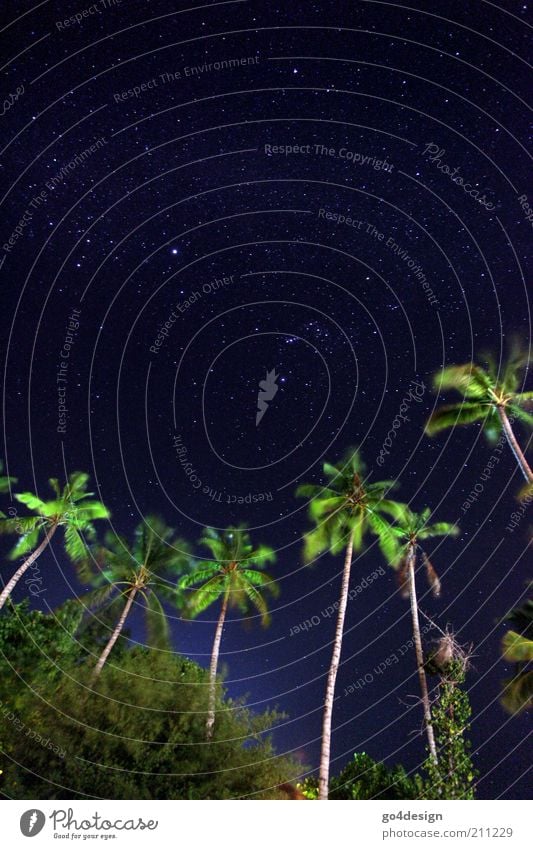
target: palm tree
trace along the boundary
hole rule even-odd
[[[516,630],[508,630],[503,638],[502,644],[504,659],[515,663],[515,674],[504,682],[504,689],[500,699],[503,706],[509,713],[514,714],[533,707],[533,672],[530,667],[533,660],[533,600],[528,599],[520,607],[513,610],[506,618],[515,626]]]
[[[395,554],[395,540],[387,531],[389,525],[383,514],[393,518],[402,514],[402,505],[385,497],[395,485],[395,481],[383,481],[372,483],[364,481],[365,467],[357,451],[352,448],[343,460],[336,465],[325,463],[322,468],[329,482],[323,487],[312,484],[300,485],[296,494],[310,499],[309,514],[316,527],[305,536],[304,553],[307,563],[328,550],[333,556],[345,550],[344,566],[333,650],[327,681],[324,708],[319,779],[319,799],[324,800],[328,799],[332,715],[335,686],[340,659],[353,553],[361,550],[365,534],[369,531],[377,535],[379,544],[389,562]]]
[[[0,517],[0,533],[19,534],[19,539],[9,555],[9,559],[14,560],[31,552],[7,583],[0,595],[0,609],[2,608],[20,579],[46,548],[59,526],[64,528],[64,543],[67,554],[75,564],[80,564],[88,557],[87,541],[95,538],[94,520],[109,518],[109,511],[99,500],[92,500],[93,493],[86,491],[89,475],[81,472],[74,472],[69,476],[67,484],[61,489],[57,479],[53,478],[48,481],[55,496],[54,500],[43,501],[36,495],[30,492],[19,493],[15,495],[16,500],[28,507],[36,515],[30,516]]]
[[[485,435],[493,443],[502,431],[528,484],[533,482],[533,473],[514,434],[510,419],[519,421],[529,426],[533,425],[533,416],[526,410],[533,405],[533,392],[522,392],[523,378],[528,362],[528,355],[516,339],[511,344],[510,354],[504,367],[500,371],[492,355],[485,355],[486,366],[470,363],[445,367],[434,378],[435,391],[454,390],[463,394],[463,402],[441,406],[431,414],[426,426],[426,433],[430,436],[455,425],[482,422]]]
[[[148,516],[135,528],[133,541],[131,545],[123,538],[111,532],[106,535],[105,545],[96,549],[96,561],[104,566],[91,575],[87,570],[89,565],[81,575],[88,576],[95,589],[82,599],[92,607],[101,608],[106,604],[108,616],[120,608],[118,619],[94,669],[92,682],[98,678],[107,659],[122,631],[127,618],[137,597],[143,602],[148,639],[151,644],[160,647],[168,644],[168,621],[160,599],[170,600],[178,607],[180,595],[174,580],[181,575],[188,564],[190,555],[187,543],[174,536],[174,531],[156,516]]]
[[[269,625],[269,614],[264,594],[268,592],[275,597],[279,594],[279,588],[270,575],[262,571],[265,565],[276,560],[275,552],[270,547],[262,545],[254,547],[244,526],[229,528],[222,532],[210,527],[205,528],[199,543],[211,551],[212,559],[200,562],[192,573],[181,579],[180,588],[187,589],[198,585],[190,594],[185,608],[190,616],[197,616],[217,600],[222,600],[212,648],[209,675],[208,710],[206,724],[206,736],[209,741],[214,734],[217,666],[223,629],[228,609],[234,607],[244,614],[248,613],[251,606],[257,610],[264,626]]]
[[[399,548],[391,563],[397,569],[402,596],[410,599],[414,643],[424,714],[424,720],[430,755],[434,763],[438,761],[431,717],[431,712],[420,629],[415,577],[419,556],[421,556],[428,582],[435,596],[440,595],[441,584],[437,574],[426,553],[420,543],[424,540],[445,536],[455,536],[460,532],[456,525],[443,522],[428,524],[431,514],[428,508],[417,514],[407,508],[398,523],[390,529],[398,541]]]

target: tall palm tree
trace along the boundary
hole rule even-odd
[[[319,799],[324,800],[328,799],[332,716],[335,686],[340,659],[353,553],[361,550],[365,534],[369,531],[377,535],[379,545],[388,561],[395,555],[395,540],[387,531],[389,526],[386,517],[396,517],[402,515],[402,505],[385,497],[394,486],[395,481],[384,481],[369,483],[364,480],[365,468],[358,452],[352,448],[343,460],[335,465],[324,463],[323,470],[328,481],[325,486],[306,484],[299,486],[296,495],[310,499],[309,513],[316,526],[304,538],[304,555],[308,563],[327,550],[334,556],[345,550],[344,566],[333,650],[327,681],[324,707],[319,779]]]
[[[508,360],[500,370],[491,354],[485,356],[486,363],[482,365],[471,363],[444,367],[434,378],[435,391],[455,390],[463,395],[462,402],[442,406],[433,412],[426,425],[426,434],[433,435],[445,429],[458,425],[482,422],[485,435],[492,443],[503,432],[521,471],[528,483],[533,483],[533,472],[514,434],[510,419],[519,421],[529,427],[533,426],[533,415],[527,411],[533,407],[533,392],[521,392],[525,370],[528,364],[528,354],[517,340],[512,340]]]
[[[431,716],[431,708],[426,677],[424,656],[420,630],[415,575],[420,556],[424,566],[428,582],[435,596],[440,595],[440,581],[436,572],[421,544],[422,541],[438,537],[455,536],[459,533],[458,527],[452,524],[443,522],[428,524],[431,514],[428,507],[418,515],[407,507],[396,525],[390,529],[398,541],[398,551],[390,563],[397,569],[402,596],[409,598],[411,611],[414,644],[423,706],[425,727],[431,759],[437,764],[437,754]]]
[[[279,594],[279,588],[271,576],[262,570],[267,564],[276,561],[274,549],[263,545],[254,546],[244,526],[229,528],[222,532],[210,527],[205,528],[199,543],[211,551],[212,559],[200,562],[192,573],[182,578],[179,584],[182,590],[197,586],[189,595],[185,610],[192,616],[197,616],[215,602],[221,599],[221,604],[212,649],[209,674],[208,709],[206,724],[206,736],[209,741],[212,737],[215,723],[216,681],[219,654],[224,624],[228,610],[233,606],[246,615],[252,606],[259,612],[263,626],[269,625],[269,615],[265,596],[266,592],[275,597]]]
[[[48,481],[55,496],[54,500],[44,501],[31,492],[15,493],[16,500],[28,507],[35,515],[29,516],[0,517],[0,533],[19,534],[19,539],[9,555],[9,559],[14,560],[31,552],[6,584],[0,596],[0,609],[2,608],[20,579],[46,548],[59,527],[63,527],[65,551],[75,564],[81,564],[88,556],[87,542],[95,538],[94,520],[109,518],[109,511],[100,501],[92,499],[93,493],[87,492],[88,474],[76,471],[69,476],[67,484],[61,489],[57,479],[53,478]]]
[[[105,545],[96,549],[96,562],[103,565],[95,572],[90,573],[88,563],[81,577],[88,577],[94,589],[82,599],[91,607],[98,608],[106,607],[107,616],[118,616],[110,636],[98,660],[93,673],[92,682],[98,678],[107,659],[122,631],[136,598],[143,603],[148,640],[152,645],[163,646],[168,644],[169,626],[161,599],[171,600],[178,607],[180,596],[175,580],[182,575],[189,562],[190,555],[187,543],[174,536],[175,532],[156,516],[147,516],[135,529],[132,543],[111,532],[106,535]]]

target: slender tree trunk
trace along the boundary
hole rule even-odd
[[[206,736],[208,741],[212,739],[214,727],[215,719],[216,689],[216,677],[221,640],[224,623],[227,611],[229,595],[226,592],[223,598],[222,606],[215,633],[210,663],[209,678],[208,713],[206,723]]]
[[[349,538],[345,558],[337,622],[331,662],[327,680],[322,730],[322,738],[319,775],[319,800],[327,800],[329,793],[329,779],[331,736],[332,714],[336,679],[340,660],[350,578],[353,550],[354,533],[352,532]]]
[[[528,483],[533,483],[533,472],[528,463],[517,441],[513,431],[506,412],[504,408],[500,406],[497,409],[502,426],[509,445],[513,453],[521,471]]]
[[[48,545],[57,528],[57,524],[52,524],[44,538],[37,548],[29,556],[16,571],[12,577],[5,586],[0,596],[0,610],[7,600],[10,596],[15,586],[26,571],[38,558]]]
[[[416,593],[415,576],[415,550],[411,544],[408,554],[408,576],[410,601],[413,629],[413,636],[415,648],[418,671],[424,714],[424,720],[431,759],[432,759],[436,765],[438,761],[431,717],[430,703],[426,678],[418,612],[418,605]]]
[[[122,613],[117,624],[96,665],[91,680],[92,685],[100,674],[104,665],[124,626],[127,617],[131,609],[137,590],[135,587],[129,593]]]

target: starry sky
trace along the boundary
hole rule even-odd
[[[527,793],[527,718],[509,718],[497,700],[509,667],[500,659],[501,617],[524,597],[527,576],[527,519],[512,533],[506,530],[521,480],[508,451],[467,513],[461,509],[492,453],[476,426],[429,440],[422,430],[437,399],[430,389],[431,376],[442,364],[464,361],[490,347],[499,359],[512,332],[530,340],[527,256],[533,188],[528,182],[527,61],[531,18],[526,3],[453,0],[399,4],[370,0],[282,3],[246,0],[206,3],[65,0],[35,4],[15,0],[3,6],[2,207],[0,269],[2,280],[3,458],[24,487],[45,494],[47,478],[86,469],[112,513],[112,526],[128,534],[146,513],[159,513],[185,537],[196,541],[203,526],[246,522],[255,540],[273,545],[279,554],[273,573],[282,586],[270,629],[245,628],[235,615],[225,629],[221,656],[230,695],[246,694],[257,710],[276,705],[288,714],[274,732],[277,747],[317,767],[323,697],[335,619],[322,613],[338,598],[342,560],[325,556],[311,569],[303,565],[301,536],[309,526],[304,503],[293,498],[297,483],[320,480],[323,459],[336,461],[349,445],[360,445],[371,479],[399,478],[399,496],[417,510],[431,506],[437,519],[460,522],[461,537],[435,545],[432,558],[444,585],[436,602],[421,585],[421,608],[444,628],[449,622],[474,654],[468,687],[473,707],[472,742],[481,798],[524,798]],[[356,750],[415,770],[424,756],[415,661],[410,650],[382,676],[372,670],[410,641],[410,617],[388,568],[349,602],[333,724],[332,770],[338,772]],[[58,546],[43,558],[48,581],[38,604],[47,610],[81,589]],[[173,621],[175,649],[207,665],[216,610],[193,622]],[[354,559],[353,587],[384,565],[374,543]],[[256,427],[259,382],[274,368],[278,390]],[[406,396],[409,411],[381,468],[376,459]],[[367,674],[372,682],[350,694],[348,686]],[[133,615],[131,636],[142,643],[145,634]],[[320,623],[295,634],[295,627],[313,617]]]

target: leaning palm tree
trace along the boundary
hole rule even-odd
[[[211,551],[212,559],[198,563],[194,571],[180,580],[179,585],[183,590],[196,586],[189,595],[185,611],[191,616],[197,616],[215,602],[221,599],[221,604],[212,649],[209,674],[208,709],[206,723],[206,736],[208,740],[212,739],[215,720],[216,690],[216,679],[220,647],[225,619],[229,608],[235,607],[243,614],[247,614],[252,606],[259,612],[263,626],[269,625],[269,615],[265,596],[267,592],[276,597],[280,589],[271,576],[261,570],[268,564],[275,561],[275,552],[270,547],[262,545],[254,546],[244,526],[229,528],[222,532],[210,527],[205,528],[199,543]]]
[[[48,480],[56,498],[45,502],[32,492],[27,492],[15,494],[16,500],[28,507],[35,514],[30,516],[0,517],[0,533],[19,534],[19,540],[9,554],[9,559],[14,560],[31,552],[6,584],[0,596],[0,609],[2,608],[20,579],[46,548],[59,527],[63,527],[65,550],[70,559],[77,565],[86,560],[88,552],[87,542],[95,538],[94,520],[109,518],[109,511],[100,501],[92,499],[93,493],[86,491],[89,477],[86,473],[74,472],[69,476],[67,484],[61,489],[56,478]]]
[[[93,682],[97,679],[122,631],[136,599],[140,600],[144,608],[147,633],[149,644],[160,647],[167,645],[169,633],[168,620],[160,599],[166,599],[179,606],[180,595],[175,580],[182,575],[188,564],[190,555],[188,545],[175,536],[175,532],[156,516],[147,516],[135,529],[131,546],[127,540],[111,532],[106,535],[105,545],[95,549],[97,571],[87,563],[81,577],[88,577],[94,589],[82,599],[89,607],[105,609],[106,618],[112,617],[115,622],[112,632],[96,664],[92,678]]]
[[[435,596],[440,595],[440,581],[436,572],[421,544],[424,540],[445,536],[455,536],[460,532],[456,525],[443,522],[428,524],[431,514],[428,508],[417,514],[406,507],[404,514],[390,530],[397,540],[399,546],[396,554],[390,564],[398,570],[400,589],[402,596],[410,599],[414,643],[424,714],[424,721],[430,755],[434,763],[438,761],[431,715],[431,709],[427,683],[419,620],[415,576],[419,558],[421,557],[428,582]]]
[[[353,553],[361,551],[364,537],[369,531],[377,535],[379,545],[388,561],[395,555],[395,540],[388,532],[388,518],[402,515],[402,505],[385,497],[395,486],[395,481],[383,481],[372,483],[364,481],[365,467],[357,451],[352,448],[341,462],[335,465],[326,462],[322,468],[329,482],[324,486],[306,484],[299,486],[296,495],[310,499],[309,513],[316,526],[304,538],[304,555],[307,562],[311,562],[321,554],[328,551],[335,556],[344,550],[344,566],[335,635],[331,662],[327,679],[324,707],[319,778],[319,799],[324,800],[328,799],[332,716],[335,686],[340,659]]]
[[[521,392],[525,370],[528,364],[528,354],[515,339],[511,344],[509,356],[503,368],[499,369],[492,355],[485,355],[485,366],[472,363],[444,367],[434,378],[435,391],[455,390],[463,394],[463,401],[438,408],[431,415],[426,426],[426,433],[431,436],[445,429],[458,425],[482,422],[485,435],[493,443],[503,433],[527,482],[533,484],[533,473],[515,436],[511,422],[516,420],[531,427],[533,423],[533,415],[527,411],[533,407],[533,392]]]

